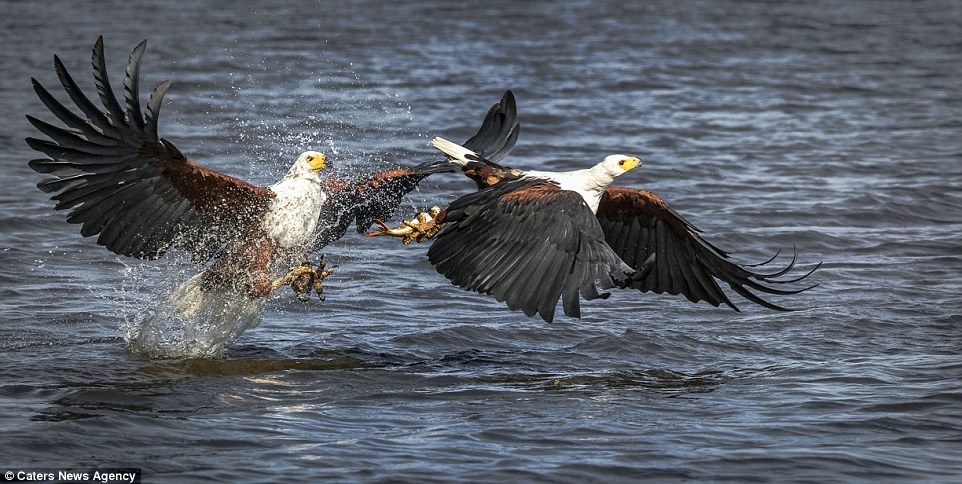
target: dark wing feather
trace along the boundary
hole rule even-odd
[[[507,90],[503,95],[500,101],[490,108],[477,133],[461,145],[474,152],[489,162],[496,163],[505,157],[513,148],[517,141],[521,125],[517,121],[517,110],[515,98],[511,90]]]
[[[355,179],[328,178],[325,182],[325,191],[329,197],[320,214],[318,230],[311,250],[318,250],[343,236],[353,222],[358,232],[363,233],[372,225],[375,218],[385,219],[393,215],[403,196],[415,188],[419,182],[439,169],[447,171],[446,163],[429,162],[410,168],[398,168]]]
[[[794,267],[798,255],[783,269],[773,273],[758,272],[751,266],[737,264],[730,259],[728,254],[703,239],[696,228],[651,192],[626,188],[607,188],[596,213],[610,247],[637,272],[625,286],[647,292],[681,294],[693,302],[706,301],[716,307],[722,304],[738,309],[719,286],[719,282],[725,283],[735,292],[751,302],[776,310],[788,310],[760,298],[755,292],[777,295],[795,294],[815,286],[798,289],[781,289],[775,286],[800,281],[816,270],[791,280],[776,280]]]
[[[158,126],[157,124],[160,110],[164,96],[171,83],[169,80],[161,83],[153,90],[149,98],[146,113],[146,120],[145,133],[150,141],[158,141]]]
[[[139,101],[140,97],[139,92],[139,79],[141,62],[146,46],[146,39],[134,48],[129,57],[127,67],[125,71],[124,88],[125,109],[127,122],[132,131],[139,132],[144,132],[144,120]]]
[[[313,250],[317,250],[342,237],[353,221],[359,234],[367,231],[376,219],[386,219],[392,216],[399,204],[402,197],[417,187],[418,183],[431,174],[456,171],[447,160],[422,163],[410,168],[397,168],[350,180],[333,177],[326,181],[326,192],[329,198],[322,211]],[[464,146],[485,157],[487,162],[499,161],[512,150],[517,140],[520,127],[516,120],[517,114],[514,96],[510,90],[505,92],[500,101],[490,108],[477,133],[466,141]]]
[[[146,112],[142,110],[139,97],[139,72],[146,41],[138,45],[130,55],[125,77],[123,107],[113,93],[106,73],[102,36],[93,47],[93,68],[98,94],[105,111],[99,110],[79,88],[59,59],[55,57],[55,69],[64,89],[83,115],[76,114],[51,95],[39,82],[33,80],[34,89],[43,103],[66,127],[59,127],[31,116],[27,119],[50,140],[27,138],[28,145],[50,158],[30,160],[29,166],[37,172],[56,176],[40,182],[37,187],[53,195],[58,210],[70,210],[67,221],[80,224],[83,236],[99,235],[97,242],[118,254],[148,259],[161,257],[171,246],[181,246],[197,260],[205,260],[235,238],[263,213],[274,194],[269,190],[203,167],[186,158],[175,146],[157,136],[157,123],[161,102],[170,82],[161,83],[151,94]]]
[[[631,270],[604,242],[604,235],[595,216],[579,194],[561,189],[543,180],[523,179],[505,181],[455,200],[446,210],[445,220],[447,224],[434,241],[428,252],[429,259],[439,272],[461,288],[495,296],[513,310],[520,310],[529,316],[537,313],[546,321],[552,321],[558,300],[563,298],[565,315],[580,317],[579,296],[589,299],[600,297],[594,284],[599,280],[604,288],[624,283]]]
[[[113,92],[106,68],[103,45],[103,38],[101,35],[95,44],[92,54],[92,59],[93,73],[96,87],[99,97],[108,117],[110,124],[114,127],[120,129],[121,135],[128,141],[136,142],[136,138],[131,137],[130,131],[122,128],[125,123],[125,115]]]

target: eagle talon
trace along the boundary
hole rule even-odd
[[[310,262],[306,260],[300,265],[292,268],[285,276],[276,280],[272,284],[272,289],[276,289],[284,285],[289,285],[295,293],[298,300],[302,302],[306,302],[310,300],[309,293],[312,287],[315,292],[321,301],[325,300],[322,283],[324,279],[331,275],[338,266],[336,265],[326,268],[326,263],[322,256],[316,268],[312,268]]]
[[[315,292],[321,301],[325,301],[327,299],[323,294],[324,289],[323,288],[322,283],[327,277],[331,275],[338,266],[334,265],[329,268],[325,269],[325,265],[323,261],[318,266],[318,267],[312,282]]]
[[[382,230],[390,230],[390,227],[383,222],[383,221],[378,218],[374,217],[373,220],[376,224],[380,226]]]
[[[420,243],[427,239],[431,239],[443,228],[444,224],[436,221],[437,216],[441,213],[441,209],[436,206],[430,209],[426,212],[422,212],[416,215],[413,220],[405,220],[396,228],[392,229],[378,219],[373,219],[381,228],[376,232],[371,232],[364,235],[368,236],[390,236],[397,237],[402,239],[402,244],[407,245],[414,241]]]

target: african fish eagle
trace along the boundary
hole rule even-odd
[[[311,150],[300,155],[280,182],[264,188],[205,167],[187,158],[172,142],[158,136],[158,114],[170,81],[161,82],[152,92],[144,110],[140,104],[139,73],[146,40],[133,49],[126,68],[121,102],[115,97],[106,73],[102,35],[93,46],[93,74],[102,109],[94,104],[77,85],[59,58],[54,55],[54,67],[63,88],[80,113],[68,108],[35,79],[31,79],[38,97],[63,126],[51,124],[28,115],[29,122],[50,139],[27,138],[28,145],[48,157],[29,161],[29,166],[39,173],[53,175],[37,184],[42,191],[52,193],[58,210],[70,210],[67,222],[80,224],[82,236],[97,236],[97,243],[117,254],[143,259],[157,259],[176,246],[206,267],[171,296],[179,316],[190,316],[216,306],[227,346],[249,326],[258,324],[263,301],[275,289],[289,282],[299,295],[313,286],[320,297],[322,280],[333,270],[306,265],[306,255],[343,236],[352,221],[362,233],[376,217],[389,217],[406,194],[430,173],[448,169],[448,162],[429,162],[410,168],[397,168],[353,179],[320,176],[327,163],[326,155]],[[483,150],[511,148],[513,141],[496,138],[489,128],[465,144]],[[222,351],[222,344],[215,350],[199,352],[204,356]],[[284,277],[274,278],[294,266]]]
[[[797,253],[785,268],[766,274],[755,269],[776,259],[752,266],[734,263],[727,253],[700,237],[699,230],[651,192],[632,188],[608,187],[616,178],[643,164],[636,156],[610,155],[591,168],[567,172],[525,171],[503,167],[487,157],[485,152],[462,146],[441,138],[434,138],[433,145],[446,154],[453,166],[475,181],[479,191],[458,198],[443,210],[436,207],[393,230],[380,222],[381,230],[367,235],[389,235],[404,238],[404,243],[434,239],[428,251],[429,262],[454,284],[464,289],[491,295],[513,310],[520,310],[530,317],[537,313],[546,321],[552,321],[559,298],[566,316],[581,317],[579,295],[587,300],[608,297],[596,287],[637,289],[643,292],[681,294],[692,302],[705,301],[717,307],[721,304],[739,310],[718,285],[725,282],[733,291],[752,302],[774,310],[787,310],[761,298],[752,291],[778,295],[795,294],[815,286],[785,290],[774,286],[802,281],[818,267],[795,279],[780,279],[796,265]],[[516,120],[516,101],[510,90],[488,112],[500,112],[515,133],[520,127]]]

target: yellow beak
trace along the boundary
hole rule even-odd
[[[322,154],[318,154],[314,155],[308,155],[306,160],[311,169],[315,171],[319,171],[323,169],[326,165],[326,156]]]
[[[641,164],[640,158],[635,157],[629,157],[624,159],[622,163],[619,163],[619,166],[623,168],[625,172],[635,168]]]

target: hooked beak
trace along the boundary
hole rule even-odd
[[[643,163],[639,158],[635,157],[629,157],[624,160],[619,164],[626,172],[631,170],[637,167],[642,165]]]
[[[318,154],[316,155],[309,155],[306,160],[311,169],[316,172],[322,170],[326,165],[326,156],[323,154]]]

